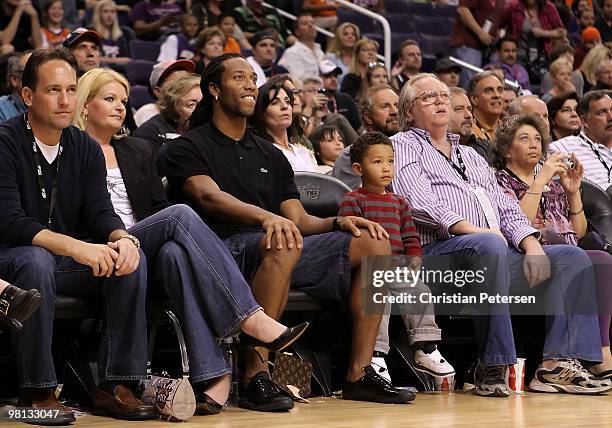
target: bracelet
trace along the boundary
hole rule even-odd
[[[568,209],[569,216],[570,215],[575,216],[580,214],[580,213],[584,212],[584,206],[582,206],[581,209],[575,212],[573,212]]]
[[[134,236],[130,234],[123,234],[125,235],[121,235],[117,241],[123,239],[127,239],[131,241],[136,247],[138,249],[140,249],[140,241]]]
[[[340,227],[339,222],[341,217],[339,216],[335,216],[332,222],[332,231],[339,231],[340,229]]]

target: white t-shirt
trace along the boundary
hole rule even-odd
[[[134,225],[137,221],[130,202],[122,175],[119,168],[107,169],[107,188],[110,194],[113,207],[116,213],[121,219],[127,229]]]
[[[293,171],[317,172],[317,163],[311,151],[305,147],[293,144],[289,144],[291,150],[287,149],[280,145],[274,143],[274,146],[281,150],[292,166]]]
[[[59,152],[59,147],[60,147],[59,143],[52,146],[47,145],[43,143],[37,138],[35,137],[36,143],[40,151],[49,164],[53,163],[57,156]]]
[[[145,122],[154,116],[160,113],[159,106],[155,103],[150,103],[144,105],[134,113],[134,121],[137,127],[141,126]]]

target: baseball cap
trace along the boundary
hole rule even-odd
[[[195,70],[195,63],[190,60],[186,60],[165,60],[156,64],[153,68],[150,77],[150,84],[151,88],[158,86],[160,81],[162,81],[166,77],[173,71],[178,70],[184,70],[192,74]]]
[[[278,38],[275,32],[267,30],[263,30],[256,33],[251,37],[249,41],[252,46],[256,46],[260,41],[268,39],[271,39],[277,42]]]
[[[436,63],[436,65],[434,71],[435,73],[448,72],[452,70],[456,70],[459,74],[461,71],[461,67],[457,64],[452,61],[448,58],[440,58]]]
[[[98,32],[81,27],[71,31],[63,43],[63,46],[69,48],[85,38],[93,41],[98,45],[101,43],[102,37]]]
[[[582,33],[582,38],[583,42],[587,42],[594,41],[602,39],[601,38],[600,32],[595,27],[589,26],[584,29]]]
[[[328,75],[334,73],[337,75],[342,73],[342,69],[339,67],[332,61],[328,59],[325,59],[320,62],[319,63],[319,67],[320,75],[324,75],[322,76]]]

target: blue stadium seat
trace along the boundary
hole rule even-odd
[[[366,16],[356,12],[350,11],[346,11],[342,9],[338,9],[337,15],[338,17],[338,23],[350,22],[356,24],[359,28],[362,34],[367,33],[371,33],[382,32],[380,24],[372,19]]]
[[[437,4],[435,7],[435,11],[437,16],[455,17],[457,13],[457,6],[449,5]]]
[[[414,25],[414,29],[417,33],[429,35],[440,36],[447,36],[451,33],[447,25],[447,17],[421,16],[415,16],[411,19],[413,19]]]
[[[157,58],[159,54],[160,50],[161,43],[159,42],[139,40],[132,40],[130,43],[130,47],[132,54],[133,59],[138,59],[150,61],[157,62]]]
[[[131,87],[130,98],[129,96],[131,106],[136,110],[146,104],[155,102],[155,100],[152,96],[149,91],[149,87],[141,85],[136,85]]]
[[[413,32],[415,31],[413,21],[411,17],[401,13],[388,13],[384,15],[389,22],[392,32],[403,32],[401,33]]]
[[[405,0],[386,0],[385,3],[385,8],[388,14],[389,13],[405,13],[407,9],[406,6],[407,1]]]
[[[442,36],[436,36],[424,34],[420,34],[421,42],[421,49],[423,54],[429,54],[435,56],[441,54],[445,56],[450,54],[452,49],[450,46],[450,35]]]
[[[429,54],[423,54],[422,57],[422,62],[421,71],[424,72],[433,72],[437,63],[438,59],[436,56]]]
[[[404,12],[412,16],[435,16],[435,11],[433,2],[425,1],[427,2],[405,2],[404,8]]]
[[[149,86],[149,80],[151,72],[155,63],[151,61],[141,60],[135,60],[131,62],[126,64],[125,68],[127,77],[129,82],[132,86],[136,85],[140,85]]]

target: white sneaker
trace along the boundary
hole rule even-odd
[[[385,379],[387,382],[391,383],[391,379],[390,374],[387,367],[385,359],[383,356],[374,356],[372,359],[371,365],[374,369],[378,375]]]
[[[446,361],[440,353],[438,349],[428,354],[421,350],[416,350],[414,354],[415,364],[415,369],[429,374],[435,377],[443,377],[456,374],[452,365]]]

